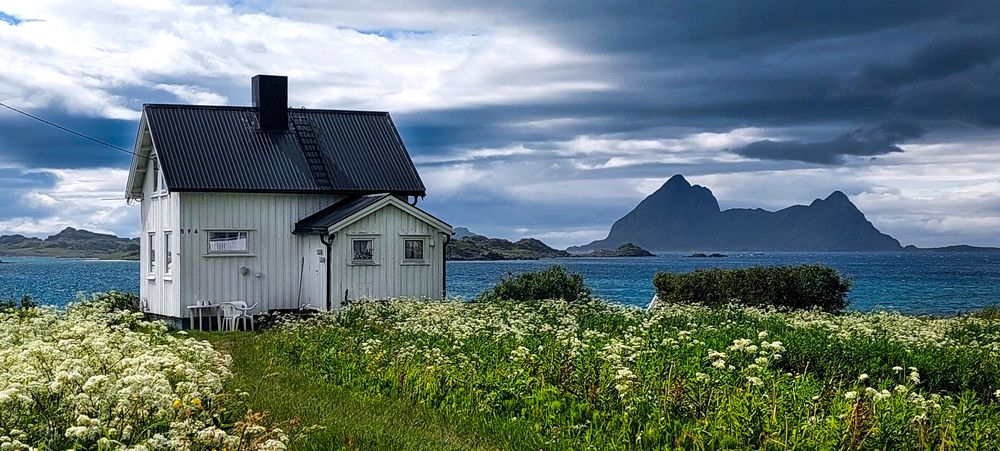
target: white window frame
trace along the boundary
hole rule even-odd
[[[427,258],[428,236],[412,236],[402,235],[403,254],[402,252],[402,264],[407,265],[420,265],[425,264],[428,262]],[[417,241],[421,242],[421,258],[407,258],[406,253],[406,243],[409,241]]]
[[[164,231],[163,235],[164,241],[164,269],[165,275],[171,275],[173,267],[173,258],[172,253],[173,247],[171,242],[172,238],[172,231]]]
[[[148,261],[148,265],[147,269],[150,276],[155,276],[156,272],[156,232],[148,232],[147,235]]]
[[[252,235],[252,230],[246,229],[240,229],[234,228],[232,229],[203,229],[205,237],[204,246],[204,251],[203,255],[207,257],[242,257],[253,256]],[[235,251],[233,250],[211,250],[212,234],[231,233],[244,234],[246,246],[244,250]]]
[[[350,239],[350,246],[349,250],[350,254],[350,259],[349,264],[354,265],[377,265],[378,252],[376,247],[377,243],[375,236],[369,236],[352,236]],[[370,241],[371,243],[372,258],[368,259],[355,259],[355,243],[360,241]]]
[[[167,195],[167,189],[161,168],[160,167],[158,156],[155,154],[151,154],[149,165],[151,166],[152,188],[150,195],[150,197],[155,198]]]

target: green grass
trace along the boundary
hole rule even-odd
[[[654,313],[596,302],[434,302],[399,300],[386,303],[360,305],[307,321],[290,323],[260,334],[199,334],[233,356],[231,389],[251,392],[250,408],[270,412],[274,419],[325,426],[292,445],[297,449],[1000,449],[1000,320],[992,313],[949,318],[928,318],[889,313],[833,314],[816,311],[781,312],[741,307],[710,308],[690,305],[668,305]]]
[[[655,314],[593,302],[398,302],[358,306],[314,321],[292,324],[264,334],[260,339],[294,366],[314,369],[333,385],[349,391],[361,399],[388,399],[422,405],[455,417],[526,421],[532,426],[536,437],[511,446],[517,449],[691,449],[989,449],[1000,445],[1000,409],[996,392],[1000,387],[1000,321],[975,317],[936,319],[893,314],[831,314],[819,312],[780,312],[734,307],[668,306]]]
[[[271,346],[271,334],[225,333],[193,333],[196,338],[207,340],[215,347],[231,356],[233,377],[228,383],[230,390],[250,393],[248,404],[252,410],[268,412],[271,420],[280,424],[297,420],[301,426],[318,425],[322,428],[309,431],[292,442],[291,449],[312,450],[484,450],[537,448],[536,439],[527,425],[473,417],[456,418],[430,407],[405,400],[370,395],[338,386],[330,382],[319,372],[307,366],[296,365]]]

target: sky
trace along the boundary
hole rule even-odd
[[[603,238],[613,222],[676,173],[711,189],[724,207],[779,209],[843,190],[882,232],[917,246],[964,244],[1000,246],[1000,29],[1000,8],[993,1],[628,1],[325,1],[118,0],[105,2],[0,0],[0,101],[121,147],[132,148],[143,103],[250,104],[250,78],[257,73],[289,75],[290,106],[390,111],[429,191],[419,205],[454,225],[505,238],[537,237],[558,248]],[[123,201],[130,155],[60,132],[0,107],[0,234],[48,235],[68,226],[134,237],[139,231],[138,207]]]

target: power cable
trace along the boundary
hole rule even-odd
[[[149,158],[127,149],[87,135],[81,132],[76,131],[69,128],[29,113],[0,102],[0,106],[58,129],[65,132],[93,142],[113,149],[119,151],[127,153],[131,155],[145,158]]]

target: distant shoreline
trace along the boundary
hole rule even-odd
[[[743,254],[887,254],[897,254],[901,255],[926,253],[927,254],[1000,254],[1000,248],[976,247],[972,249],[952,249],[953,247],[943,248],[905,248],[893,251],[857,251],[853,250],[839,251],[832,251],[828,250],[818,251],[784,250],[710,250],[688,251],[651,251],[655,257],[672,256],[689,258],[694,253],[712,253],[716,252],[725,253],[727,258]],[[602,256],[590,256],[582,254],[574,254],[569,256],[528,258],[482,259],[465,258],[461,259],[447,259],[448,262],[488,262],[547,261],[578,260],[591,258],[604,260],[611,259],[638,258],[650,258],[646,257],[616,256],[612,257]],[[706,258],[706,260],[715,260],[718,258]],[[725,259],[721,257],[717,259]]]

